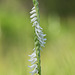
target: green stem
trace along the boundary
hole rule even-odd
[[[38,68],[37,67],[38,71],[38,74],[41,75],[41,67],[40,63],[41,65],[40,54],[40,46],[38,38],[36,34],[35,35],[35,45],[37,58],[37,62]]]

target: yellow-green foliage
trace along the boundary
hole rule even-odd
[[[11,12],[3,10],[3,12],[1,9],[0,14],[0,24],[1,28],[0,36],[1,34],[0,41],[0,75],[30,75],[29,73],[30,69],[27,66],[31,64],[28,62],[29,56],[28,58],[28,54],[31,54],[32,52],[34,40],[33,41],[34,34],[32,26],[30,22],[29,14],[30,13],[26,11],[16,12]],[[41,59],[42,71],[42,75],[75,75],[75,29],[75,18],[71,17],[72,18],[68,17],[67,19],[67,23],[63,20],[65,19],[60,19],[60,17],[55,15],[56,16],[50,16],[46,17],[46,16],[41,14],[41,25],[44,29],[44,31],[47,35],[47,43],[45,47],[41,53]],[[67,25],[69,26],[66,26]]]

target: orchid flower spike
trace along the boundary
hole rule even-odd
[[[31,14],[30,19],[31,17],[31,23],[33,23],[32,27],[34,27],[35,31],[34,29],[35,33],[35,37],[34,38],[35,42],[33,52],[31,55],[28,56],[32,59],[28,60],[30,61],[32,65],[27,67],[31,67],[29,68],[34,71],[29,72],[33,75],[36,74],[41,75],[41,69],[40,62],[41,64],[40,57],[40,50],[42,50],[42,48],[40,48],[45,46],[43,45],[47,42],[44,42],[48,39],[44,38],[46,35],[47,34],[43,34],[42,30],[44,29],[40,27],[40,23],[38,22],[40,22],[39,13],[38,1],[37,0],[33,0],[34,7],[32,8],[30,14]]]

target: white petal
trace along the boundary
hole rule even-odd
[[[31,55],[27,55],[30,56],[32,58],[36,56],[36,51],[34,51]]]
[[[41,41],[42,44],[45,44],[47,42],[43,42]]]
[[[47,43],[41,40],[39,40],[40,42],[40,44],[44,44]]]
[[[39,44],[43,47],[46,47],[42,44]]]
[[[35,59],[31,59],[27,61],[33,62],[34,60]]]
[[[41,32],[41,30],[36,28],[35,27],[35,32]]]
[[[30,18],[32,18],[38,15],[36,13],[30,16]]]
[[[31,69],[36,68],[37,68],[37,64],[33,64],[32,66],[27,66],[30,67]]]
[[[34,47],[33,52],[35,49]]]
[[[33,24],[32,27],[36,25],[37,24]]]
[[[38,29],[42,29],[39,25],[38,23],[36,26]]]
[[[38,24],[38,22],[36,21],[33,23]]]
[[[33,10],[29,13],[32,14],[36,12],[36,10]]]
[[[38,36],[38,40],[39,38],[41,40],[40,36],[38,35],[40,34],[36,32],[36,35]]]
[[[35,22],[37,19],[35,16],[32,20],[31,18],[31,22]]]
[[[29,72],[33,74],[31,75],[35,75],[34,74],[39,72],[37,71],[39,70],[35,69],[31,72]]]
[[[34,64],[37,60],[37,58],[32,58],[29,60],[27,61],[33,62],[30,64]]]
[[[36,8],[34,7],[31,9],[34,10]]]
[[[43,39],[45,41],[48,39],[45,39],[47,38]]]
[[[34,58],[34,61],[30,64],[34,64],[37,60],[37,58]]]
[[[32,27],[37,25],[38,23],[39,22],[35,21],[32,26]]]
[[[41,34],[41,36],[46,36],[46,34]]]

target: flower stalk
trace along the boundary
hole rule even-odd
[[[39,12],[38,1],[37,0],[33,0],[33,4],[34,6],[31,11],[30,14],[31,14],[30,19],[31,17],[31,23],[33,23],[32,27],[33,25],[34,27],[34,34],[35,32],[34,41],[35,41],[34,46],[33,53],[30,55],[28,55],[32,58],[29,60],[31,62],[32,66],[28,66],[32,69],[33,69],[33,71],[29,73],[32,73],[32,75],[36,74],[41,75],[41,63],[40,56],[40,52],[42,45],[44,47],[45,42],[46,44],[45,40],[46,42],[46,38],[43,37],[47,35],[45,34],[43,34],[42,29],[40,26],[40,17]]]

